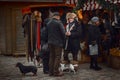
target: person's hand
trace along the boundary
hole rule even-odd
[[[70,36],[71,34],[71,32],[66,32],[66,36]]]

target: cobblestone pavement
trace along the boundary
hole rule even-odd
[[[30,73],[25,76],[22,76],[18,68],[15,67],[16,62],[22,62],[23,64],[27,64],[27,62],[26,57],[21,57],[15,58],[17,57],[4,56],[0,55],[0,80],[120,80],[120,70],[117,70],[109,68],[102,64],[99,65],[102,66],[103,69],[101,71],[97,71],[91,70],[89,69],[89,65],[88,63],[82,64],[80,64],[80,67],[77,73],[78,74],[69,73],[65,73],[63,77],[50,77],[49,75],[45,74],[43,74],[42,69],[43,68],[38,68],[38,75],[36,76],[32,76],[32,74]]]

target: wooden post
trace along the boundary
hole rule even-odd
[[[33,29],[32,18],[33,16],[31,14],[31,26],[30,24],[31,30],[30,34],[31,36],[31,50],[33,50],[33,31],[32,27]]]

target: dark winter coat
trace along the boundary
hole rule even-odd
[[[41,27],[41,49],[39,55],[41,58],[47,57],[43,55],[49,55],[49,48],[47,48],[43,50],[43,45],[49,44],[48,43],[48,42],[47,38],[48,40],[47,36],[47,32],[46,27],[47,29],[47,23],[48,23],[50,19],[49,18],[45,19],[45,20],[43,24],[43,27]]]
[[[87,43],[88,45],[92,45],[97,44],[98,46],[98,54],[100,54],[100,49],[101,37],[101,33],[99,27],[98,27],[94,25],[90,25],[88,28],[88,36]],[[90,55],[89,48],[88,46],[87,54]]]
[[[56,46],[63,47],[63,46],[65,39],[65,33],[64,26],[61,21],[54,18],[52,19],[51,20],[47,25],[47,29],[48,39],[48,44],[51,44]]]
[[[80,39],[82,31],[80,30],[82,29],[80,25],[79,25],[77,21],[73,21],[75,22],[68,24],[68,26],[71,25],[75,24],[75,25],[71,31],[70,30],[71,34],[70,36],[65,39],[67,40],[68,38],[68,43],[67,48],[68,49],[65,49],[70,51],[74,49],[74,50],[78,51],[80,48]],[[66,48],[66,43],[65,46]]]
[[[98,45],[100,43],[101,39],[101,33],[99,27],[92,25],[91,24],[88,28],[88,43],[89,45],[93,43],[95,41]]]
[[[41,45],[45,45],[43,44],[48,43],[48,38],[47,29],[47,25],[51,20],[52,19],[49,18],[45,19],[43,23],[43,27],[41,29]]]

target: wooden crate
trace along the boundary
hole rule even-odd
[[[81,59],[80,63],[86,63],[90,62],[90,56],[89,56],[86,54],[81,54]],[[102,62],[102,57],[98,57],[98,62]]]
[[[90,62],[90,56],[89,56],[86,54],[82,53],[81,56],[81,62],[83,63]]]

